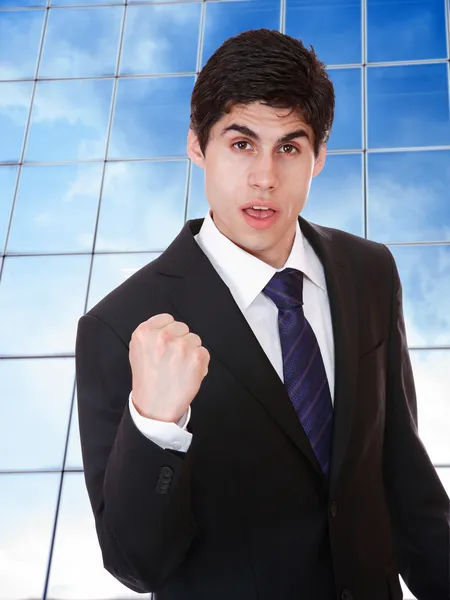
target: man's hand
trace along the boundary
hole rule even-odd
[[[195,397],[208,370],[210,355],[207,349],[202,346],[202,342],[198,334],[190,333],[187,324],[173,320],[173,316],[167,313],[163,313],[154,316],[139,325],[132,335],[129,347],[129,358],[132,371],[132,401],[139,413],[145,417],[168,422],[177,422],[184,414]]]

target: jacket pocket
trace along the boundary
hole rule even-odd
[[[383,339],[374,347],[360,355],[359,358],[360,361],[369,358],[382,348],[384,347],[385,343],[386,340]]]

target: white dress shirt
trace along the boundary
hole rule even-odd
[[[332,325],[324,271],[320,260],[306,238],[302,234],[298,221],[293,246],[285,265],[278,270],[238,247],[218,230],[209,211],[199,232],[194,238],[224,282],[228,287],[234,299],[280,378],[284,383],[282,352],[278,327],[278,309],[274,302],[262,292],[264,288],[276,272],[288,268],[294,268],[304,272],[303,297],[303,305],[304,313],[316,336],[322,356],[331,394],[331,398],[334,406],[334,345]],[[147,419],[138,413],[132,401],[132,392],[128,400],[133,421],[142,434],[163,448],[187,451],[193,436],[186,428],[190,418],[190,407],[177,424]]]

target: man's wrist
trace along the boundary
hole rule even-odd
[[[130,396],[130,401],[138,414],[143,418],[154,421],[165,423],[172,423],[178,426],[183,429],[186,429],[187,423],[189,422],[191,410],[190,405],[185,412],[181,417],[172,419],[165,419],[155,415],[145,413],[140,409],[138,405],[134,400],[133,395],[133,391],[131,391]]]

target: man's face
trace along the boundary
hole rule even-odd
[[[234,107],[230,113],[223,116],[212,128],[208,145],[204,156],[201,152],[196,135],[189,129],[187,149],[189,156],[194,163],[205,170],[205,191],[215,225],[224,235],[241,248],[276,268],[281,268],[287,260],[293,244],[297,218],[305,206],[312,178],[319,174],[325,162],[326,149],[324,145],[315,160],[313,131],[297,114],[287,109],[275,109],[256,102],[245,106]],[[277,209],[275,215],[266,222],[253,220],[242,208],[248,205],[261,205],[264,201],[270,203]]]

